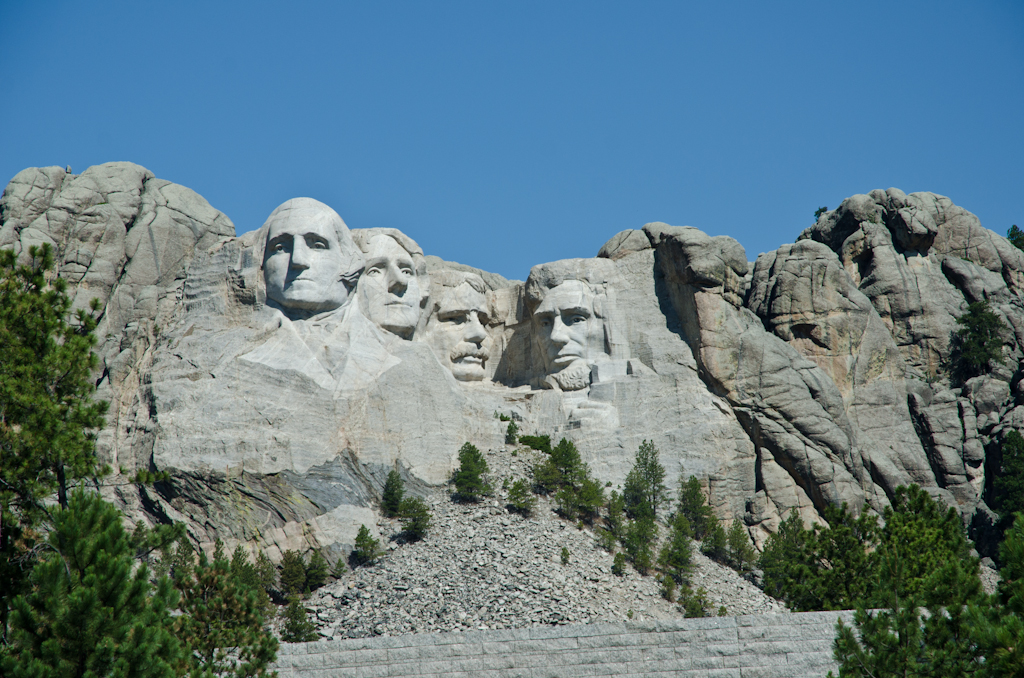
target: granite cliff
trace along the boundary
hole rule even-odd
[[[1024,427],[1024,407],[1019,407],[1024,335],[1024,254],[945,197],[890,189],[850,197],[790,243],[751,262],[735,239],[655,222],[614,235],[594,257],[540,264],[524,283],[426,255],[406,234],[394,229],[350,229],[330,207],[306,198],[286,202],[257,230],[237,237],[232,222],[194,192],[130,163],[107,163],[74,175],[54,167],[25,169],[10,182],[0,200],[0,244],[26,256],[29,246],[50,242],[79,307],[101,300],[99,397],[112,403],[98,451],[115,469],[168,471],[172,479],[148,488],[125,484],[111,490],[131,513],[147,520],[184,520],[199,543],[244,543],[278,556],[285,549],[349,550],[360,523],[375,526],[378,496],[388,471],[398,468],[411,492],[424,495],[448,481],[463,441],[486,451],[504,449],[504,413],[524,432],[572,438],[597,478],[621,484],[641,440],[654,440],[671,480],[681,474],[698,476],[721,519],[741,518],[758,545],[792,509],[815,521],[825,505],[846,502],[856,510],[881,511],[897,486],[915,482],[959,511],[978,537],[993,523],[985,488],[1004,431]],[[969,302],[986,300],[1008,326],[1004,365],[959,385],[949,378],[950,335]]]

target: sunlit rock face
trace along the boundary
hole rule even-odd
[[[101,300],[99,396],[112,402],[98,451],[114,468],[166,470],[172,480],[145,489],[126,484],[112,493],[137,518],[184,521],[199,543],[244,543],[279,552],[314,547],[340,553],[350,548],[360,524],[374,526],[381,488],[389,470],[398,469],[412,494],[447,483],[467,440],[486,452],[504,445],[505,425],[494,414],[511,415],[523,433],[570,437],[599,479],[621,484],[643,439],[655,442],[672,483],[679,475],[699,478],[720,518],[741,520],[759,545],[793,509],[813,522],[827,505],[845,502],[855,510],[882,511],[898,485],[916,482],[960,511],[981,532],[992,518],[985,500],[987,457],[1007,430],[1024,426],[1024,407],[1016,408],[1024,315],[1024,256],[945,197],[892,190],[851,197],[792,243],[749,262],[741,245],[731,238],[659,223],[616,233],[597,256],[538,264],[524,283],[428,256],[400,229],[350,229],[331,207],[305,197],[287,201],[258,230],[235,237],[233,223],[191,190],[160,180],[131,163],[110,163],[73,176],[57,168],[27,169],[13,179],[0,201],[0,244],[26,256],[30,245],[50,242],[79,307]],[[970,301],[988,300],[1010,327],[1005,366],[955,389],[943,367],[956,317]]]

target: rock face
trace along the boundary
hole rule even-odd
[[[110,163],[73,176],[57,168],[25,169],[10,182],[0,201],[0,244],[26,257],[30,246],[49,242],[80,307],[97,297],[101,303],[99,396],[112,402],[98,450],[114,468],[166,470],[172,479],[150,488],[120,487],[117,499],[133,513],[148,520],[184,520],[199,543],[244,543],[276,553],[288,549],[349,550],[360,524],[375,526],[380,491],[388,471],[398,468],[412,493],[425,495],[446,484],[466,440],[485,451],[504,450],[505,413],[525,432],[572,438],[597,478],[621,484],[643,439],[654,441],[670,478],[697,475],[721,519],[741,519],[759,545],[792,509],[814,522],[826,505],[846,502],[856,510],[882,511],[897,486],[915,482],[956,508],[980,530],[992,516],[985,502],[986,457],[1009,428],[1024,426],[1024,408],[1015,408],[1024,339],[1024,254],[944,197],[888,190],[850,197],[789,245],[761,255],[752,266],[736,240],[658,223],[614,235],[595,257],[536,265],[525,283],[432,257],[395,229],[350,229],[330,207],[305,198],[286,203],[259,229],[236,238],[231,221],[193,192],[129,163]],[[950,334],[968,303],[986,299],[1010,328],[1003,365],[954,389],[948,379]]]

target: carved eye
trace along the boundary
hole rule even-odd
[[[540,319],[539,323],[541,327],[548,328],[552,327],[552,318],[545,317]]]
[[[383,273],[382,269],[378,268],[370,268],[365,271],[364,275],[371,277],[379,277]]]
[[[329,248],[326,242],[320,241],[315,241],[313,244],[312,249],[321,250],[325,250]]]
[[[566,324],[569,325],[573,325],[581,323],[586,321],[588,317],[578,314],[574,314],[576,315],[568,316]]]
[[[279,242],[273,245],[272,250],[274,252],[281,252],[285,251],[285,248],[283,244]]]

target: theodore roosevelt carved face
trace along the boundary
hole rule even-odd
[[[300,319],[340,308],[348,302],[350,292],[362,266],[362,256],[351,237],[348,228],[338,214],[328,206],[310,198],[296,198],[283,203],[268,218],[263,260],[263,271],[268,303],[279,308],[292,319]]]
[[[624,357],[628,350],[617,341],[616,317],[613,292],[614,264],[605,260],[565,260],[534,267],[527,281],[527,299],[532,308],[532,322],[535,347],[546,376],[545,385],[563,390],[579,390],[590,385],[590,368],[594,363],[614,357]]]
[[[366,256],[365,268],[358,284],[358,291],[361,309],[366,316],[380,327],[405,339],[411,339],[418,322],[429,288],[424,259],[422,252],[416,243],[399,231],[392,229],[366,229],[357,232],[357,243]]]
[[[485,284],[476,274],[452,271],[445,271],[432,274],[431,312],[426,325],[426,341],[430,343],[440,362],[448,367],[455,378],[461,381],[481,381],[487,377],[486,364],[492,342],[485,327],[488,319],[488,309]]]

